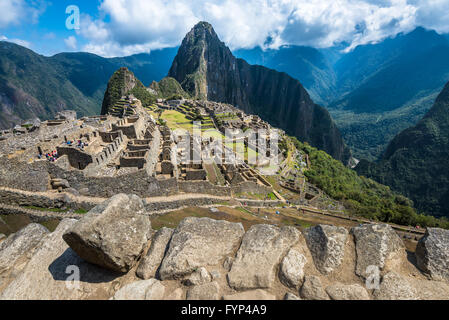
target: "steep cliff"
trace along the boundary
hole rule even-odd
[[[372,163],[365,161],[360,162],[356,169],[358,173],[372,178],[397,190],[413,200],[418,209],[432,215],[449,217],[449,169],[447,165],[449,161],[449,82],[438,97],[433,107],[417,125],[403,131],[392,140],[379,163]]]
[[[235,58],[229,49],[218,37],[211,25],[206,22],[199,22],[185,37],[169,72],[169,76],[175,78],[189,94],[196,98],[229,103],[249,113],[257,114],[274,126],[280,127],[290,134],[318,148],[325,150],[335,158],[346,162],[350,156],[350,151],[345,145],[338,129],[332,120],[327,110],[315,104],[299,81],[286,74],[260,66],[249,65],[245,60]]]

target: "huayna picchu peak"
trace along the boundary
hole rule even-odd
[[[256,114],[273,125],[283,129],[291,135],[316,147],[325,151],[334,157],[346,163],[350,157],[350,151],[345,145],[338,128],[332,120],[327,110],[313,102],[308,94],[299,81],[286,74],[260,66],[253,66],[241,59],[237,59],[226,45],[220,41],[212,26],[206,22],[200,22],[186,35],[180,47],[169,72],[169,76],[175,78],[192,97],[219,102],[229,103],[246,112]]]

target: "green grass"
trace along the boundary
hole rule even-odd
[[[79,214],[85,214],[89,211],[88,210],[82,209],[78,209],[74,211],[74,213]]]
[[[162,113],[160,120],[161,119],[165,120],[167,125],[171,130],[182,129],[192,132],[193,128],[193,123],[185,117],[187,116],[180,112],[172,110],[167,110]]]
[[[61,213],[63,212],[67,212],[68,210],[69,209],[52,208],[45,208],[34,206],[23,206],[23,208],[29,209],[42,211],[57,212]]]

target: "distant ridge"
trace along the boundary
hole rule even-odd
[[[359,174],[364,175],[386,185],[412,199],[415,203],[415,207],[421,211],[431,215],[449,217],[449,94],[449,82],[445,87],[436,100],[434,105],[431,109],[417,125],[403,131],[392,140],[379,163],[371,163],[367,161],[361,161],[356,169]]]

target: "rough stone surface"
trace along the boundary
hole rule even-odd
[[[284,227],[280,228],[270,225],[255,225],[248,230],[243,238],[241,246],[237,253],[236,258],[228,275],[228,281],[230,286],[235,289],[248,289],[267,288],[271,287],[275,279],[277,267],[289,249],[299,241],[300,234],[298,230],[292,227]]]
[[[332,300],[370,300],[367,290],[359,284],[345,285],[340,283],[336,283],[325,288],[327,293]]]
[[[406,252],[402,241],[393,229],[388,224],[366,224],[359,227],[355,227],[351,230],[355,237],[357,259],[356,266],[356,274],[363,277],[367,277],[367,268],[371,266],[377,267],[382,271],[387,261],[399,258]]]
[[[229,272],[231,270],[232,264],[234,260],[232,257],[227,257],[223,263],[223,268],[227,271]]]
[[[198,218],[190,217],[184,219],[176,229],[171,239],[168,251],[162,262],[160,270],[160,275],[163,280],[178,278],[182,277],[193,272],[196,268],[211,265],[216,265],[220,263],[222,259],[234,252],[238,246],[244,233],[243,227],[241,223],[232,223],[221,220],[219,221],[208,218]]]
[[[118,194],[94,208],[88,213],[63,235],[64,239],[71,248],[82,258],[89,262],[117,272],[127,272],[134,266],[151,236],[151,224],[148,217],[143,215],[144,211],[143,201],[138,197],[133,195]]]
[[[221,273],[218,271],[214,270],[210,272],[210,274],[212,278],[212,280],[216,280],[221,278]]]
[[[118,274],[96,266],[89,263],[82,259],[71,249],[67,245],[62,238],[62,234],[76,223],[76,220],[68,219],[64,219],[58,226],[54,232],[49,234],[44,237],[28,263],[18,276],[0,293],[0,300],[63,300],[108,298],[113,295],[113,290],[114,282],[117,278]],[[74,275],[74,271],[71,266],[79,267],[80,282],[68,281],[69,276]],[[68,287],[71,283],[75,288]]]
[[[281,282],[287,286],[295,289],[299,288],[303,280],[304,276],[304,268],[307,260],[304,255],[293,249],[291,249],[282,261],[280,269],[280,278]]]
[[[169,242],[173,234],[174,229],[167,228],[163,227],[157,232],[153,238],[150,248],[147,253],[142,260],[139,265],[136,272],[137,276],[143,279],[149,279],[155,277],[158,269],[167,250]]]
[[[373,297],[377,300],[414,300],[418,299],[417,290],[402,276],[394,272],[390,272],[384,275],[380,284],[379,289],[374,290]]]
[[[166,296],[165,300],[184,300],[184,293],[182,289],[183,288],[178,288],[176,289]]]
[[[0,273],[1,273],[13,267],[17,260],[22,256],[27,253],[32,249],[37,246],[44,236],[50,232],[43,226],[39,224],[33,223],[28,225],[16,233],[11,235],[4,241],[2,243],[0,247]]]
[[[301,286],[300,294],[303,299],[308,300],[329,300],[329,298],[322,285],[320,278],[316,276],[306,276],[302,287]]]
[[[161,283],[161,282],[155,279],[149,279],[147,280],[137,281],[127,285],[123,287],[118,291],[114,294],[113,300],[162,300],[164,296],[165,287]]]
[[[348,232],[345,228],[327,225],[318,225],[309,229],[305,234],[306,241],[313,258],[316,267],[321,273],[326,275],[339,268],[343,260],[346,241],[348,236]]]
[[[420,239],[417,246],[416,253],[417,263],[419,268],[426,273],[430,275],[432,279],[449,281],[449,230],[439,229],[441,228],[428,228],[424,237]]]
[[[200,285],[210,282],[211,282],[212,278],[208,271],[203,266],[195,271],[185,279],[183,280],[183,284],[187,286],[191,286]]]
[[[259,289],[255,290],[247,291],[230,295],[227,295],[223,296],[223,300],[255,300],[253,301],[260,300],[276,300],[275,296],[261,289]]]
[[[416,289],[420,300],[449,300],[449,284],[448,282],[428,280],[412,280],[411,283]]]
[[[187,293],[186,300],[218,300],[219,298],[219,285],[215,282],[211,282],[206,284],[195,286],[188,290]]]
[[[302,300],[301,298],[291,293],[286,293],[285,297],[284,295],[284,300]]]

